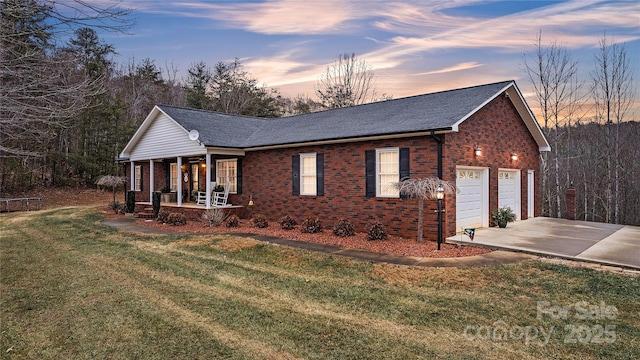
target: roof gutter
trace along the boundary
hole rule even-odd
[[[242,148],[246,151],[255,151],[276,149],[309,146],[313,146],[357,142],[377,140],[382,140],[403,138],[429,135],[433,136],[434,132],[438,134],[451,132],[452,128],[444,128],[440,129],[435,129],[427,131],[410,132],[394,133],[382,135],[365,136],[357,137],[336,138],[323,140],[292,143],[275,144],[251,147],[251,146]]]

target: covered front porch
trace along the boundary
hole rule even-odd
[[[124,163],[128,180],[127,189],[135,193],[135,200],[144,203],[152,203],[153,193],[159,191],[166,197],[164,205],[175,207],[191,207],[208,209],[220,205],[213,202],[215,185],[228,188],[223,190],[229,194],[227,203],[222,204],[234,206],[242,197],[242,168],[241,163],[246,153],[243,149],[235,147],[241,141],[231,141],[234,136],[244,139],[244,135],[238,134],[239,129],[223,127],[223,119],[208,120],[205,126],[196,121],[201,114],[188,109],[156,106],[148,116],[121,153],[118,161]],[[199,200],[198,191],[202,196]]]
[[[224,192],[228,195],[241,194],[241,159],[244,155],[244,151],[234,151],[214,152],[207,149],[205,153],[182,156],[129,160],[128,167],[129,190],[137,192],[136,199],[143,201],[151,201],[154,192],[159,191],[167,195],[163,195],[165,202],[174,202],[178,207],[191,202],[197,202],[208,208],[227,204],[213,203],[214,191]]]

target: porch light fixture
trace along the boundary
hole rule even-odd
[[[254,205],[254,201],[252,199],[252,193],[250,196],[250,199],[248,203],[248,206],[252,206]]]
[[[518,155],[514,152],[515,153],[511,153],[511,160],[513,161],[517,161],[518,159]]]
[[[439,184],[436,190],[436,195],[438,206],[438,230],[437,245],[437,249],[440,250],[442,241],[442,211],[443,213],[442,205],[442,201],[444,197],[444,189],[442,185],[443,184]]]
[[[475,156],[478,157],[482,155],[482,150],[479,146],[475,146],[474,148]]]

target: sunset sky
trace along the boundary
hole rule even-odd
[[[353,53],[371,65],[375,74],[378,93],[391,95],[395,98],[504,80],[516,80],[531,106],[535,106],[529,81],[524,69],[523,54],[533,55],[537,34],[541,30],[543,43],[555,42],[570,49],[573,59],[579,61],[580,79],[587,83],[594,68],[594,53],[605,32],[609,41],[624,42],[636,73],[635,89],[640,82],[640,2],[587,0],[563,1],[485,1],[463,0],[431,1],[426,0],[390,1],[337,0],[191,1],[150,1],[124,0],[120,6],[131,8],[137,24],[128,35],[108,33],[100,34],[103,41],[114,45],[119,54],[116,61],[123,63],[151,58],[160,68],[172,63],[184,75],[191,64],[204,60],[211,68],[218,62],[239,58],[253,77],[270,87],[276,87],[285,96],[305,95],[314,98],[314,86],[326,67],[334,62],[341,53]],[[631,116],[637,119],[640,114],[636,105]]]

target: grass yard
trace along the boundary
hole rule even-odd
[[[366,262],[261,243],[251,239],[224,235],[190,236],[147,236],[121,232],[103,225],[96,209],[88,207],[72,207],[34,212],[0,215],[0,358],[59,359],[63,358],[164,359],[534,359],[546,358],[587,359],[640,359],[640,277],[562,266],[533,260],[511,265],[469,269],[441,268],[416,268]]]

